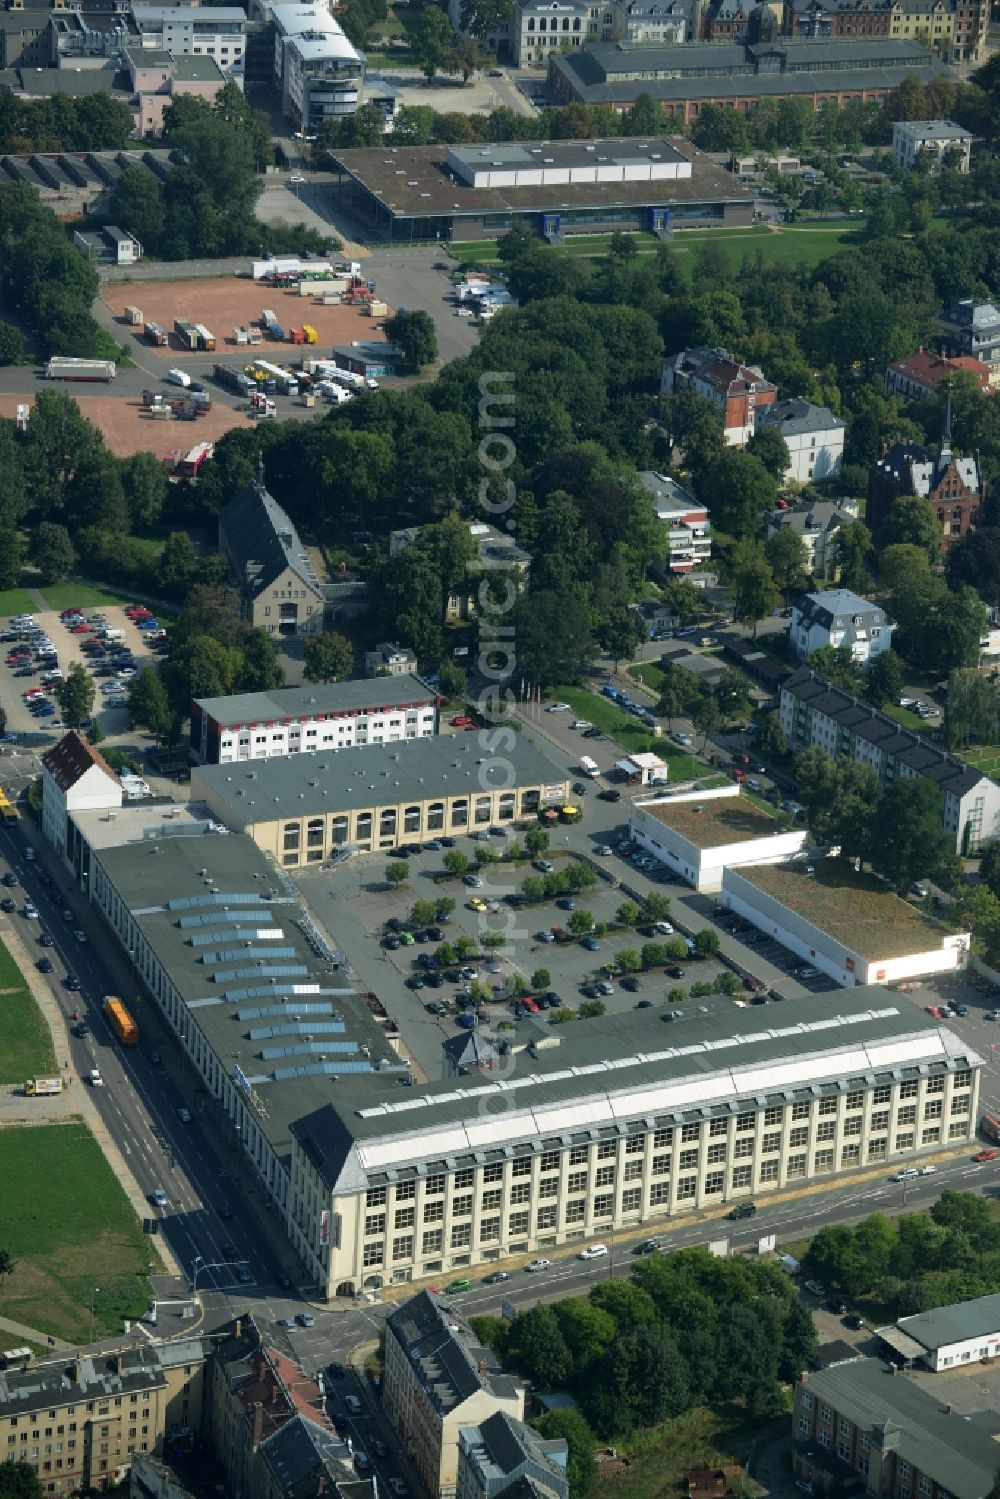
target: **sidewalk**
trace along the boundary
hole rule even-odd
[[[33,1328],[4,1317],[0,1317],[0,1330],[13,1336],[27,1340],[39,1346],[52,1348],[58,1351],[71,1351],[77,1346]]]
[[[19,968],[49,1030],[56,1059],[56,1071],[63,1076],[64,1094],[72,1103],[74,1112],[84,1120],[139,1220],[149,1215],[145,1195],[132,1176],[125,1159],[96,1108],[82,1079],[74,1075],[68,1046],[67,1023],[50,988],[37,973],[20,935],[7,918],[3,918],[0,935]],[[168,1271],[179,1275],[181,1270],[163,1236],[157,1236],[155,1249]]]

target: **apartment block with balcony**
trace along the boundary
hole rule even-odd
[[[173,56],[200,55],[212,58],[224,74],[242,74],[246,40],[247,15],[240,7],[190,5],[158,6],[135,4],[132,8],[132,15],[139,34],[141,46],[169,53]]]
[[[263,6],[274,33],[273,75],[275,87],[279,94],[283,114],[304,132],[313,132],[325,120],[338,120],[354,114],[358,108],[364,76],[364,59],[350,42],[326,5],[316,0],[307,0],[303,4],[281,3]]]
[[[710,562],[712,546],[711,525],[706,507],[698,501],[680,484],[670,476],[647,470],[638,476],[654,500],[658,520],[666,530],[667,546],[662,570],[671,575],[683,576],[706,566]]]

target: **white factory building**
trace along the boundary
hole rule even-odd
[[[736,784],[700,791],[660,797],[634,803],[630,819],[630,837],[700,892],[719,892],[722,888],[724,870],[735,866],[785,862],[801,854],[807,839],[806,828],[787,829],[777,820],[740,795],[740,788]]]
[[[813,864],[799,863],[726,870],[723,874],[721,904],[799,956],[809,966],[845,987],[895,982],[954,972],[967,966],[970,933],[949,931],[871,877],[856,872],[851,864],[838,859],[819,859]]]
[[[934,1372],[942,1372],[996,1358],[1000,1353],[1000,1295],[993,1294],[899,1318],[896,1325],[894,1343],[898,1341],[909,1358],[918,1358]],[[878,1335],[888,1341],[894,1330],[879,1328]]]

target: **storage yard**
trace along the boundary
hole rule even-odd
[[[299,358],[295,345],[288,338],[289,330],[308,325],[316,331],[318,347],[328,352],[333,344],[349,344],[354,340],[383,341],[376,325],[382,318],[370,318],[362,307],[344,304],[324,306],[322,291],[301,297],[297,286],[289,288],[251,280],[249,276],[179,281],[104,284],[102,298],[119,323],[116,333],[126,349],[136,345],[134,358],[147,365],[147,355],[175,360],[178,352],[192,353],[191,347],[174,331],[177,322],[203,326],[215,335],[216,351],[237,351],[236,327],[259,326],[263,309],[272,309],[286,336],[279,344],[265,334],[262,347],[284,358]],[[133,324],[127,309],[136,306],[143,312],[146,323],[154,322],[168,333],[166,346],[156,346],[148,340],[143,327]]]
[[[139,397],[126,399],[108,395],[90,395],[93,386],[67,386],[66,391],[78,404],[83,415],[101,431],[109,449],[120,457],[139,451],[150,451],[162,458],[176,449],[189,450],[198,441],[214,442],[233,427],[252,425],[246,414],[218,401],[192,424],[154,418]],[[19,395],[0,394],[0,416],[14,420],[19,404],[33,404],[35,392]],[[43,381],[38,388],[46,388]]]

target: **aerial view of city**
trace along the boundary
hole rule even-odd
[[[736,1499],[997,1499],[1000,1494],[1000,9],[979,0],[0,0],[0,1394],[0,1499]]]

